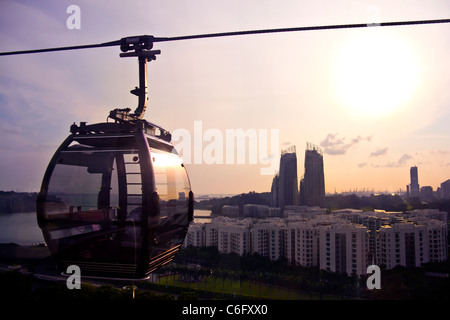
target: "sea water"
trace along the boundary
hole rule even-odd
[[[40,228],[37,223],[36,212],[27,212],[25,213],[0,213],[0,243],[15,243],[21,245],[33,245],[39,243],[44,243],[44,239]],[[212,213],[208,210],[195,210],[194,215],[194,222],[210,222],[210,219],[206,218]],[[196,217],[200,217],[199,219],[195,219]]]

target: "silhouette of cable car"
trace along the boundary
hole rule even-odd
[[[133,279],[146,278],[148,274],[171,261],[181,246],[193,216],[193,197],[188,176],[182,161],[170,141],[171,135],[164,129],[143,119],[147,98],[146,62],[154,59],[159,52],[146,50],[146,43],[142,39],[134,38],[129,40],[121,56],[137,56],[139,60],[140,87],[130,91],[139,96],[139,106],[132,115],[129,109],[114,109],[108,117],[115,121],[89,125],[85,123],[73,124],[70,129],[71,133],[56,151],[46,170],[37,202],[37,220],[49,248],[64,271],[70,265],[80,266],[82,276]],[[132,44],[134,52],[127,52]]]

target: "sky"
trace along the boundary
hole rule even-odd
[[[162,52],[148,67],[150,97],[145,119],[162,126],[182,139],[174,141],[186,164],[193,191],[197,194],[235,194],[252,191],[261,192],[270,191],[273,176],[278,168],[280,151],[292,146],[296,147],[299,180],[304,172],[304,151],[309,141],[323,150],[326,192],[331,193],[364,188],[390,192],[405,191],[411,166],[418,166],[419,185],[436,188],[450,177],[450,66],[450,24],[299,32],[158,43],[153,47]],[[4,1],[0,3],[0,52],[107,42],[129,36],[146,34],[162,37],[246,30],[337,24],[438,19],[450,18],[450,3],[446,1],[321,1],[230,0],[66,1]],[[69,134],[69,125],[83,121],[90,123],[104,122],[111,109],[137,106],[137,98],[128,92],[138,85],[137,62],[131,58],[119,58],[119,48],[106,48],[17,56],[0,56],[0,190],[38,191],[48,162],[59,145]],[[244,147],[231,154],[227,144],[230,132],[254,134]],[[79,7],[79,13],[69,10],[71,5]],[[239,150],[245,157],[239,160]]]

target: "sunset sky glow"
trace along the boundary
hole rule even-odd
[[[203,132],[221,133],[225,139],[227,130],[254,130],[258,132],[279,132],[278,151],[296,145],[299,180],[303,173],[304,152],[307,141],[319,146],[324,154],[326,193],[361,188],[395,192],[409,184],[409,167],[418,166],[419,184],[432,186],[434,190],[450,176],[450,24],[429,25],[301,32],[157,43],[154,48],[163,51],[148,67],[150,98],[145,118],[171,131],[184,129],[194,135],[195,124],[201,122]],[[449,1],[277,1],[272,0],[230,1],[179,0],[121,1],[94,1],[80,0],[75,3],[81,9],[80,29],[68,29],[66,22],[70,15],[66,11],[73,1],[7,1],[0,2],[0,52],[106,42],[133,35],[150,34],[159,37],[246,30],[320,25],[439,19],[450,18]],[[137,62],[133,59],[120,59],[118,47],[17,56],[0,56],[0,190],[38,191],[46,165],[56,149],[69,133],[72,122],[105,122],[110,109],[128,107],[135,109],[138,100],[128,92],[138,85]],[[269,192],[273,175],[260,173],[264,163],[195,163],[187,165],[193,191],[197,194],[234,194],[252,191]],[[202,146],[203,152],[209,143],[205,139]]]

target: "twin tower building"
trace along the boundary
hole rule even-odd
[[[298,184],[297,167],[297,159],[295,145],[281,152],[280,165],[279,171],[273,179],[271,190],[272,196],[272,207],[280,207],[283,211],[286,206],[294,205],[315,206],[324,207],[325,188],[324,177],[323,155],[321,149],[317,146],[311,143],[307,143],[305,152],[304,175]]]

